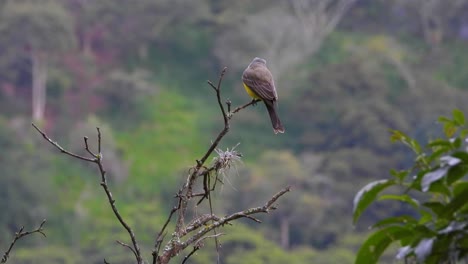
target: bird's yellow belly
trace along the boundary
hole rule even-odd
[[[246,91],[249,95],[250,96],[255,99],[260,99],[261,101],[261,98],[256,94],[244,83],[243,84],[243,85]]]

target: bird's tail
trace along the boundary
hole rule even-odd
[[[273,101],[264,100],[265,104],[269,114],[273,128],[275,134],[280,133],[284,133],[285,130],[277,114],[276,107],[276,103],[277,102]]]

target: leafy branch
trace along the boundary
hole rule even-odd
[[[407,205],[411,210],[411,214],[389,216],[379,221],[372,226],[374,230],[363,244],[358,252],[355,263],[366,263],[371,264],[378,263],[380,257],[392,243],[398,242],[400,247],[396,255],[397,259],[403,260],[407,263],[457,263],[468,258],[468,206],[466,202],[468,198],[468,182],[465,178],[468,174],[468,147],[467,143],[468,127],[464,114],[459,110],[455,109],[452,114],[452,118],[440,117],[438,121],[442,124],[445,137],[431,140],[424,146],[404,133],[396,130],[392,130],[391,140],[402,143],[410,148],[415,154],[414,164],[408,169],[399,171],[391,170],[392,178],[379,180],[369,183],[358,192],[354,200],[353,219],[355,223],[365,210],[371,205],[383,200],[388,200]],[[382,194],[390,188],[399,189],[401,193]]]

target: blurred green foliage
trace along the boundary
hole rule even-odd
[[[460,110],[455,109],[451,118],[440,117],[439,122],[443,125],[444,137],[432,139],[426,145],[422,145],[416,140],[397,130],[393,131],[391,139],[409,147],[415,154],[414,164],[408,169],[398,171],[392,170],[392,178],[371,182],[359,191],[354,200],[354,222],[358,219],[369,205],[384,200],[388,200],[409,205],[411,209],[407,214],[389,215],[373,225],[374,231],[362,245],[357,255],[355,263],[379,263],[380,257],[392,243],[398,242],[400,248],[395,258],[413,263],[456,263],[465,259],[468,251],[466,242],[468,238],[466,234],[467,220],[467,209],[466,200],[468,196],[468,184],[466,177],[468,170],[468,155],[466,145],[468,130],[464,114]],[[399,191],[388,194],[384,194],[389,187],[398,187]]]
[[[105,257],[112,263],[129,263],[130,252],[113,242],[127,237],[115,220],[100,188],[96,168],[65,157],[46,144],[30,126],[33,72],[31,66],[31,54],[38,50],[47,63],[47,101],[44,121],[39,124],[64,147],[83,154],[83,135],[95,142],[95,127],[100,126],[104,134],[104,163],[109,172],[110,185],[122,213],[135,229],[146,256],[150,256],[154,238],[174,202],[173,197],[188,171],[202,155],[223,125],[213,92],[205,80],[216,81],[222,67],[229,67],[222,86],[224,99],[231,99],[233,107],[249,102],[240,82],[240,74],[253,55],[265,57],[274,75],[279,97],[279,113],[287,129],[284,135],[273,135],[263,104],[245,109],[233,118],[230,133],[220,145],[221,149],[234,148],[243,154],[243,162],[224,175],[224,186],[217,196],[216,210],[227,213],[261,204],[285,184],[294,188],[279,204],[278,210],[263,218],[261,226],[247,221],[226,229],[220,238],[222,263],[353,263],[358,248],[368,233],[368,226],[383,218],[406,213],[411,209],[402,203],[385,203],[384,207],[371,205],[362,215],[357,227],[352,227],[352,201],[357,190],[371,179],[385,178],[391,168],[406,168],[412,164],[412,156],[403,148],[387,141],[390,128],[408,132],[408,137],[421,143],[442,135],[435,124],[436,116],[448,114],[454,107],[466,112],[468,57],[464,32],[468,8],[456,8],[452,2],[430,14],[439,24],[435,30],[424,28],[420,11],[429,1],[359,0],[350,8],[334,31],[321,35],[307,22],[315,9],[300,14],[289,1],[142,0],[102,1],[64,0],[0,0],[0,199],[0,250],[6,247],[15,231],[22,225],[33,227],[44,218],[48,219],[46,227],[47,238],[26,238],[13,253],[11,263],[101,263]],[[195,263],[212,263],[216,257],[214,246],[209,243],[191,259]],[[320,39],[318,49],[309,49],[310,40]],[[393,258],[384,254],[381,263],[393,263]]]

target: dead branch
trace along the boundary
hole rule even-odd
[[[222,183],[218,175],[232,166],[242,156],[234,149],[223,151],[217,147],[225,135],[229,132],[231,119],[233,115],[245,108],[258,102],[257,99],[231,110],[231,102],[227,100],[225,109],[221,95],[221,84],[227,68],[223,68],[216,86],[211,81],[207,82],[215,92],[218,105],[224,120],[224,126],[205,153],[189,171],[186,181],[175,196],[177,200],[176,204],[171,210],[164,224],[156,236],[154,247],[152,252],[153,264],[165,264],[192,244],[194,249],[184,258],[183,264],[197,251],[204,246],[203,240],[213,238],[216,242],[216,247],[218,252],[218,237],[222,235],[215,230],[240,218],[246,218],[259,223],[260,221],[252,215],[262,213],[268,213],[276,208],[273,204],[291,188],[287,187],[274,195],[262,206],[244,210],[222,217],[214,215],[210,193],[215,190],[217,181]],[[130,237],[132,243],[128,244],[117,240],[117,243],[128,249],[133,253],[138,264],[144,264],[140,249],[133,231],[120,214],[115,204],[116,202],[107,184],[106,172],[103,165],[103,159],[101,151],[101,131],[97,127],[98,141],[97,139],[98,153],[92,152],[89,147],[88,138],[84,136],[84,148],[90,157],[80,156],[65,149],[56,142],[52,140],[40,129],[36,125],[32,124],[42,137],[62,153],[77,159],[96,164],[101,176],[101,185],[107,197],[108,202],[115,216],[127,232]],[[196,197],[201,197],[198,203],[208,200],[211,213],[195,217],[190,221],[185,221],[189,204]],[[174,229],[161,252],[161,248],[166,236],[168,225],[176,215]],[[196,180],[203,178],[203,192],[194,192]],[[210,166],[204,164],[215,151],[218,155]],[[213,184],[211,180],[213,173],[216,177]],[[214,231],[213,235],[206,234]]]
[[[224,122],[224,126],[206,152],[200,160],[196,160],[196,165],[191,169],[186,181],[177,194],[177,204],[173,207],[165,224],[156,237],[155,246],[153,252],[153,264],[164,264],[169,262],[172,258],[191,245],[194,246],[191,252],[184,258],[183,263],[191,256],[203,246],[200,242],[207,238],[214,238],[218,249],[218,240],[219,235],[216,231],[216,229],[230,223],[230,222],[240,218],[247,218],[259,223],[262,222],[251,215],[262,213],[267,213],[274,209],[273,203],[280,197],[291,189],[288,187],[275,194],[264,206],[260,207],[252,208],[223,217],[219,217],[213,214],[210,192],[214,190],[216,182],[220,180],[216,177],[212,186],[210,186],[210,178],[212,173],[217,174],[224,169],[228,168],[235,159],[239,159],[241,155],[233,150],[229,151],[223,152],[217,149],[218,146],[223,137],[229,132],[230,126],[230,121],[233,115],[245,108],[258,102],[260,100],[253,100],[248,103],[238,107],[231,111],[231,101],[226,102],[227,110],[223,105],[221,93],[221,84],[227,68],[223,68],[216,86],[212,81],[208,81],[208,85],[214,90],[219,108],[223,117]],[[185,219],[190,200],[197,197],[201,197],[197,204],[206,199],[208,200],[210,209],[210,214],[205,214],[194,218],[187,225]],[[168,225],[174,215],[177,215],[175,228],[161,253],[160,251]],[[193,189],[197,178],[203,178],[203,192],[194,192]],[[212,155],[215,150],[219,155],[211,166],[205,166],[207,159]],[[213,236],[207,236],[207,232],[214,232]],[[181,240],[186,237],[189,237],[184,241]]]
[[[46,237],[45,233],[43,231],[43,225],[45,224],[46,220],[44,219],[41,223],[39,227],[37,229],[30,231],[24,231],[24,226],[20,228],[18,232],[15,233],[15,236],[9,247],[5,253],[4,254],[0,262],[1,263],[5,263],[8,261],[9,257],[9,255],[15,244],[18,240],[24,237],[35,233],[39,233]]]
[[[101,151],[101,133],[100,128],[96,128],[98,136],[98,153],[93,153],[89,148],[88,142],[88,138],[84,136],[84,144],[85,150],[93,157],[90,158],[78,155],[66,150],[62,147],[56,142],[52,140],[40,129],[33,123],[32,125],[43,137],[46,140],[56,148],[62,153],[78,159],[97,164],[101,177],[101,182],[100,184],[105,192],[109,203],[115,216],[130,236],[132,242],[132,246],[127,245],[120,242],[120,244],[124,245],[129,248],[134,254],[138,264],[143,264],[143,259],[141,255],[141,252],[134,233],[132,229],[126,222],[121,215],[117,208],[115,204],[116,202],[112,195],[107,183],[106,171],[105,171],[102,160],[103,159]]]
[[[186,256],[184,258],[182,262],[182,264],[186,263],[187,260],[197,251],[202,247],[203,247],[203,243],[202,245],[203,240],[211,238],[213,238],[218,239],[216,238],[220,236],[225,234],[219,233],[221,234],[216,234],[212,236],[206,236],[201,238],[200,240],[196,241],[194,246],[191,252]]]

